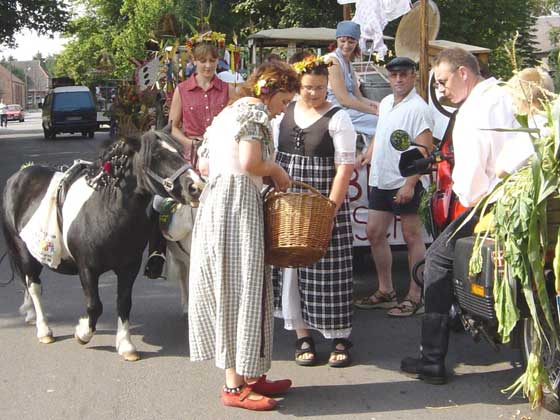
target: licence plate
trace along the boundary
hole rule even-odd
[[[65,119],[68,121],[73,121],[82,120],[82,116],[70,116]]]

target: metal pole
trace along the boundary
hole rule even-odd
[[[22,105],[24,110],[27,110],[28,87],[27,74],[27,72],[28,68],[26,67],[24,75],[24,94],[23,105]]]
[[[343,20],[351,20],[352,16],[351,15],[351,8],[349,4],[344,4],[343,7]]]
[[[11,103],[14,103],[14,99],[13,82],[13,59],[11,56],[9,60],[10,62],[10,87],[11,97],[10,99]]]
[[[427,4],[428,0],[421,0],[420,3],[421,18],[420,31],[420,58],[419,62],[420,80],[420,94],[427,102],[428,94],[429,65],[428,60],[428,6]]]

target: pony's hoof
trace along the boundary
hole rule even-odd
[[[140,356],[138,352],[134,351],[127,351],[129,352],[124,352],[122,355],[125,361],[136,361],[140,360]]]
[[[46,335],[48,336],[39,337],[39,342],[42,344],[50,344],[54,342],[55,342],[55,338],[51,335]]]
[[[75,333],[74,336],[77,342],[81,345],[85,345],[89,342],[87,341],[85,341],[79,337],[77,333]]]

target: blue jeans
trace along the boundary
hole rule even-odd
[[[474,228],[479,219],[478,215],[474,215],[459,231],[455,233],[458,227],[463,223],[470,211],[466,210],[457,219],[450,223],[438,237],[434,241],[429,248],[426,254],[424,272],[424,291],[425,313],[436,313],[447,315],[453,302],[453,264],[455,244],[458,239],[473,235]]]

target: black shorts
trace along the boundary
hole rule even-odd
[[[373,210],[390,212],[397,215],[404,214],[417,214],[422,194],[424,190],[421,182],[417,182],[412,199],[408,203],[402,204],[397,204],[394,202],[394,198],[399,189],[385,190],[374,187],[370,187],[369,194],[369,209]]]

